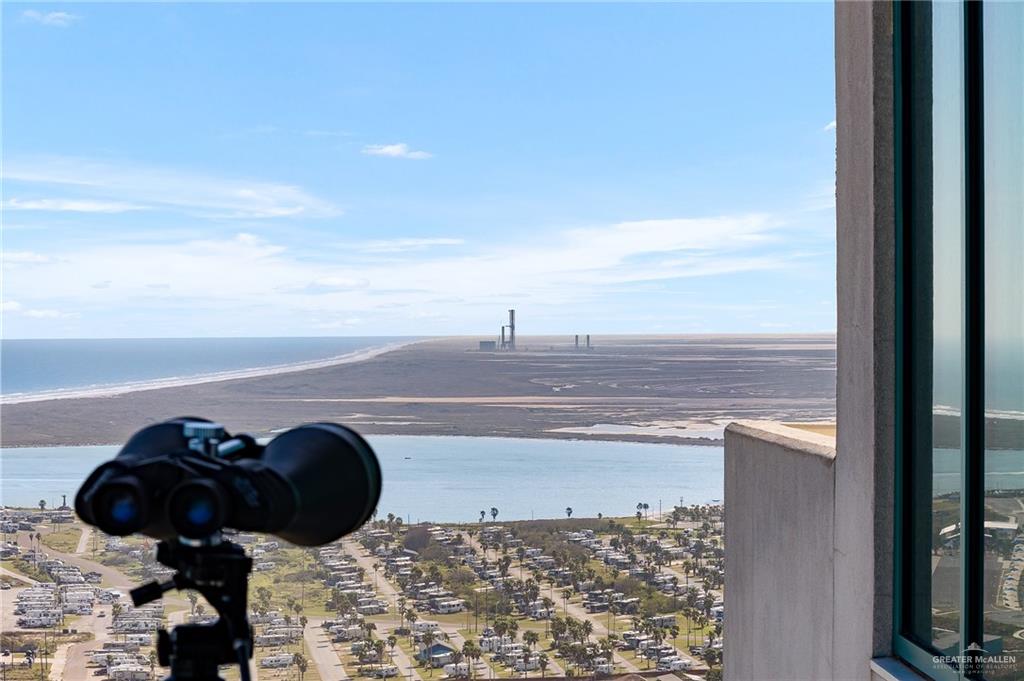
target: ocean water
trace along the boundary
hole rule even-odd
[[[987,450],[985,456],[985,489],[995,491],[1024,490],[1024,450]],[[961,451],[936,447],[933,460],[933,494],[942,495],[960,491],[962,478],[961,467]]]
[[[368,436],[380,459],[384,477],[383,494],[378,508],[379,514],[395,513],[410,522],[424,521],[447,522],[478,520],[480,510],[499,509],[498,520],[565,517],[565,507],[573,507],[573,517],[616,516],[632,516],[639,501],[648,503],[652,511],[671,508],[682,499],[685,504],[719,502],[723,495],[723,451],[721,447],[614,442],[461,437],[393,436]],[[60,504],[64,493],[71,504],[78,486],[94,467],[117,453],[117,446],[0,449],[0,503],[15,506],[36,506],[41,498],[51,506]]]
[[[302,367],[307,364],[339,359],[357,353],[413,340],[409,338],[381,337],[318,337],[314,338],[230,338],[3,340],[0,344],[0,392],[9,403],[34,395],[59,393],[84,394],[109,387],[138,388],[157,380],[163,385],[181,384],[225,374],[255,375]]]

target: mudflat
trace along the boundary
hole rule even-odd
[[[835,418],[835,339],[834,335],[676,336],[594,336],[594,348],[577,351],[570,337],[520,337],[517,352],[479,352],[477,337],[449,337],[418,342],[359,362],[282,374],[138,391],[114,396],[53,400],[4,405],[0,429],[4,447],[119,443],[140,427],[157,420],[184,415],[200,415],[223,422],[233,431],[264,435],[305,422],[328,420],[346,423],[367,434],[450,435],[617,440],[703,444],[720,444],[724,424],[737,419],[824,421]]]

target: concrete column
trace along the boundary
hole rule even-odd
[[[890,653],[892,630],[892,566],[894,454],[895,244],[892,27],[891,2],[836,2],[837,169],[837,252],[838,306],[837,341],[837,455],[835,463],[834,663],[834,679],[869,679],[869,659]]]

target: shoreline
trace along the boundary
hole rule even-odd
[[[123,383],[51,390],[27,393],[0,394],[0,406],[75,399],[102,399],[140,392],[254,378],[259,378],[320,369],[369,360],[386,353],[430,339],[419,339],[377,346],[317,360],[309,360],[292,363],[221,371],[182,377],[170,377]]]
[[[677,436],[667,436],[612,434],[596,435],[589,437],[581,437],[577,434],[567,435],[538,433],[534,434],[504,435],[480,435],[470,434],[450,435],[425,432],[379,432],[369,429],[356,429],[362,436],[391,437],[445,438],[495,439],[548,440],[577,442],[612,442],[676,446],[724,447],[724,439],[717,440],[705,438],[681,438]],[[70,442],[57,445],[45,444],[28,444],[4,445],[0,442],[0,449],[7,450],[29,449],[49,447],[119,447],[124,442]],[[274,437],[266,431],[254,431],[253,435],[260,438]]]

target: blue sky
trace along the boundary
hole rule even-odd
[[[5,337],[93,337],[472,334],[495,331],[508,307],[519,309],[521,333],[778,332],[834,331],[834,72],[831,4],[505,5],[3,4],[3,319]]]

